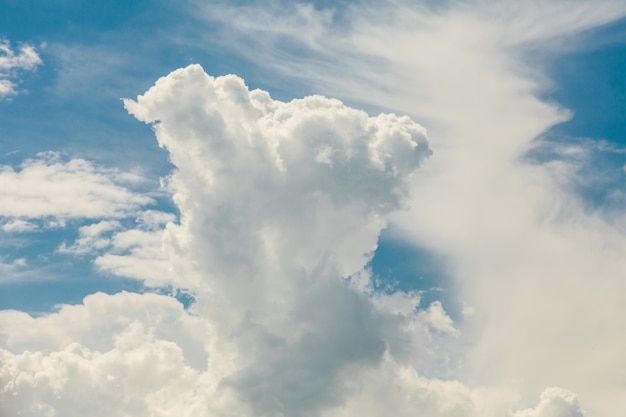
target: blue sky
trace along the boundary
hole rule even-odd
[[[68,364],[80,357],[85,368],[72,380],[22,392],[11,383],[17,377],[0,365],[0,385],[16,390],[0,396],[0,409],[31,416],[44,411],[74,416],[83,406],[93,410],[113,395],[108,415],[203,412],[208,415],[302,416],[403,415],[413,409],[434,415],[546,417],[617,416],[624,376],[620,349],[625,345],[623,308],[626,187],[626,7],[608,0],[595,7],[574,1],[494,2],[326,2],[112,1],[108,2],[0,0],[0,78],[12,90],[0,97],[0,352],[7,367],[32,351]],[[131,382],[144,371],[125,362],[135,355],[147,361],[158,354],[177,365],[154,368],[154,385]],[[80,405],[65,394],[99,373],[128,384],[123,392],[100,380]],[[376,398],[388,386],[404,395]],[[62,378],[41,363],[48,382]],[[583,316],[579,306],[586,305],[594,312]]]

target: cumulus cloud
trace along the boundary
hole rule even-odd
[[[385,113],[376,118],[319,95],[284,103],[259,90],[249,91],[241,79],[234,76],[211,78],[196,64],[161,78],[152,89],[134,101],[126,100],[125,107],[141,121],[152,123],[160,145],[167,149],[176,168],[168,183],[181,214],[181,224],[167,227],[165,242],[177,275],[197,292],[193,311],[212,319],[220,336],[233,340],[238,352],[238,370],[223,380],[261,415],[306,415],[341,402],[345,393],[344,380],[353,369],[377,365],[388,346],[403,345],[403,334],[410,325],[425,327],[424,319],[413,310],[400,318],[378,309],[368,297],[342,281],[361,270],[370,259],[387,214],[404,206],[407,181],[420,162],[430,154],[424,129],[407,118]]]
[[[235,76],[212,78],[196,65],[173,72],[136,100],[124,104],[141,121],[152,123],[160,144],[168,150],[176,167],[168,182],[180,212],[180,224],[170,215],[147,210],[137,214],[139,229],[123,229],[118,220],[103,220],[81,228],[75,244],[63,250],[77,253],[106,250],[95,262],[103,270],[144,280],[149,285],[169,284],[191,290],[196,300],[188,312],[172,297],[150,294],[93,294],[76,306],[59,306],[58,311],[36,318],[17,311],[0,312],[2,412],[26,415],[81,415],[88,409],[97,414],[169,415],[346,416],[374,416],[391,411],[400,417],[421,410],[437,416],[502,416],[511,408],[512,394],[502,390],[473,389],[457,381],[432,378],[439,371],[444,374],[451,354],[446,348],[460,333],[438,301],[423,309],[418,293],[374,291],[366,266],[389,214],[406,207],[409,180],[420,163],[430,154],[424,129],[407,118],[389,114],[373,117],[320,95],[283,103],[258,90],[251,91]],[[422,376],[415,368],[424,369],[431,377]]]
[[[119,293],[113,296],[98,293],[87,297],[82,305],[61,307],[59,311],[36,319],[17,311],[0,311],[0,337],[5,348],[0,351],[0,405],[3,414],[32,416],[51,415],[79,416],[89,410],[90,415],[100,416],[123,415],[149,416],[174,414],[188,416],[206,412],[219,403],[218,395],[212,395],[212,404],[207,404],[208,394],[217,389],[213,379],[214,367],[207,355],[211,343],[210,328],[205,321],[184,311],[183,306],[171,297],[152,294]]]
[[[527,163],[526,153],[542,142],[541,136],[553,126],[573,116],[568,110],[538,97],[548,92],[551,82],[543,72],[543,59],[584,46],[584,31],[625,16],[625,3],[611,0],[593,3],[540,0],[522,3],[509,1],[460,3],[396,2],[382,6],[292,10],[291,14],[301,25],[290,25],[284,3],[274,3],[276,10],[248,5],[224,11],[200,7],[208,20],[229,22],[237,14],[238,22],[230,26],[229,47],[281,77],[304,81],[309,87],[378,108],[387,108],[409,113],[428,126],[435,157],[429,159],[412,184],[412,212],[393,218],[398,230],[403,230],[418,245],[445,257],[466,311],[472,311],[463,324],[467,353],[459,380],[488,385],[515,384],[527,406],[547,385],[560,384],[577,392],[592,415],[616,416],[626,405],[620,390],[624,376],[622,348],[626,342],[623,331],[624,304],[619,295],[626,290],[623,277],[626,242],[622,200],[616,199],[617,208],[609,211],[591,209],[578,193],[577,167],[565,158],[547,163]],[[299,47],[297,53],[284,47],[285,39],[297,39]]]
[[[64,162],[57,153],[49,152],[23,162],[17,170],[10,166],[0,166],[0,216],[24,220],[28,219],[55,218],[63,219],[74,218],[89,218],[122,217],[153,201],[150,197],[132,192],[120,184],[128,180],[122,173],[97,166],[83,159],[74,159]]]
[[[17,85],[19,82],[18,75],[20,71],[33,71],[43,62],[32,45],[24,44],[19,45],[17,53],[12,49],[8,39],[0,40],[0,100],[17,94]]]
[[[199,66],[190,66],[158,81],[156,86],[135,102],[125,101],[126,108],[142,121],[153,123],[160,145],[168,149],[177,169],[169,183],[182,215],[183,229],[189,229],[192,222],[199,222],[199,231],[209,228],[215,241],[239,243],[231,246],[224,244],[207,251],[204,257],[216,275],[220,275],[218,268],[229,268],[234,261],[248,267],[253,263],[264,263],[269,257],[291,251],[293,261],[308,270],[315,268],[323,257],[332,256],[340,265],[344,276],[356,272],[375,248],[377,235],[385,214],[400,207],[406,193],[406,178],[430,151],[426,143],[424,129],[406,117],[386,115],[370,118],[363,112],[348,108],[338,101],[316,96],[285,103],[272,100],[267,93],[257,90],[249,92],[240,78],[230,76],[214,79],[206,75]],[[246,259],[250,250],[262,252],[253,255],[256,259]],[[181,92],[187,100],[179,100]]]
[[[120,276],[142,280],[148,286],[157,287],[175,284],[179,287],[185,288],[189,286],[185,277],[178,277],[173,271],[168,254],[163,247],[164,231],[160,229],[154,230],[128,229],[116,233],[104,242],[107,250],[96,258],[94,262],[96,266],[100,271]]]
[[[584,417],[585,415],[579,404],[578,398],[572,393],[559,387],[552,387],[546,389],[541,395],[540,402],[536,408],[532,409],[521,410],[514,414],[514,417]]]
[[[173,298],[148,294],[91,295],[79,306],[62,306],[59,311],[36,319],[18,311],[0,313],[4,349],[1,372],[5,409],[11,413],[76,415],[98,403],[107,402],[98,412],[147,415],[208,413],[212,415],[314,415],[341,409],[349,397],[362,391],[361,375],[374,382],[390,368],[388,379],[393,382],[401,371],[417,377],[412,367],[422,354],[436,356],[435,342],[455,333],[454,325],[438,302],[420,311],[418,294],[375,294],[363,268],[371,257],[387,215],[405,206],[408,179],[430,152],[424,129],[407,118],[390,114],[371,117],[336,100],[316,96],[285,103],[273,100],[264,91],[251,91],[235,76],[212,78],[196,65],[170,73],[136,101],[126,101],[127,108],[139,119],[153,124],[159,143],[167,149],[176,167],[168,182],[180,212],[180,224],[168,223],[164,233],[160,227],[172,217],[147,211],[139,216],[145,229],[117,230],[119,223],[109,220],[82,227],[72,251],[99,247],[102,236],[118,257],[106,254],[96,260],[100,267],[114,270],[122,259],[134,268],[142,267],[138,257],[154,264],[156,254],[141,252],[160,243],[165,258],[159,276],[172,275],[171,284],[193,290],[196,301],[187,313]],[[471,411],[472,400],[462,400],[458,408]],[[154,278],[116,271],[148,281]],[[433,407],[453,408],[438,402]]]

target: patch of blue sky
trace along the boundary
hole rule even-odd
[[[572,111],[571,119],[554,127],[542,137],[538,147],[528,155],[529,159],[539,163],[551,160],[564,160],[573,164],[577,170],[573,186],[591,209],[623,209],[626,198],[626,74],[623,69],[626,64],[626,20],[622,20],[584,33],[577,42],[577,49],[564,51],[548,61],[547,71],[554,83],[553,88],[545,97]]]
[[[420,307],[426,307],[435,301],[440,301],[448,313],[455,319],[460,316],[462,309],[462,304],[454,290],[454,286],[444,258],[440,255],[398,237],[398,233],[390,226],[382,231],[378,242],[378,246],[369,265],[373,275],[373,285],[376,290],[387,292],[392,292],[398,290],[408,292],[418,292],[420,296]]]
[[[16,266],[0,277],[0,309],[17,309],[36,315],[50,311],[58,304],[79,304],[85,296],[98,291],[113,293],[123,290],[143,292],[143,286],[139,281],[100,274],[95,270],[91,257],[58,253],[58,248],[64,242],[71,244],[76,237],[76,231],[79,226],[90,222],[71,220],[63,227],[14,234],[1,233],[2,243],[0,250],[5,262],[20,259],[24,260],[24,266]]]

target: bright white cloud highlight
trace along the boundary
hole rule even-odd
[[[17,52],[12,49],[8,40],[0,40],[0,100],[18,94],[17,87],[19,80],[19,72],[24,71],[33,71],[43,62],[32,45],[23,44],[19,45]]]
[[[81,159],[74,159],[64,162],[57,153],[44,153],[33,159],[29,159],[22,163],[17,170],[10,166],[0,166],[0,216],[11,218],[31,219],[52,217],[61,219],[76,218],[89,218],[122,217],[153,201],[150,197],[132,192],[120,184],[127,180],[123,173],[100,167]]]
[[[580,407],[578,399],[572,392],[556,387],[552,387],[545,390],[541,395],[539,405],[534,409],[529,409],[518,411],[513,417],[584,417],[585,413]]]

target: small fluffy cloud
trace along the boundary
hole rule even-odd
[[[11,233],[19,233],[28,232],[32,231],[37,230],[38,226],[35,223],[20,219],[11,219],[2,225],[1,228],[4,232]]]
[[[28,159],[16,170],[10,166],[0,166],[0,216],[12,218],[30,219],[53,217],[62,219],[73,218],[89,218],[122,217],[144,205],[151,203],[152,199],[146,196],[134,193],[120,184],[124,180],[117,171],[99,167],[87,161],[80,159],[63,161],[57,153],[44,153],[33,159]]]
[[[90,225],[80,227],[78,231],[79,235],[78,239],[69,247],[64,243],[59,248],[59,252],[64,253],[81,254],[90,253],[107,247],[111,245],[111,240],[106,234],[121,228],[121,224],[117,221],[104,220]]]
[[[146,285],[156,287],[174,284],[180,287],[190,287],[186,277],[176,276],[170,263],[168,254],[163,248],[164,231],[160,229],[153,230],[129,229],[114,234],[110,240],[106,240],[107,251],[95,259],[95,264],[100,271],[120,276],[142,280]]]
[[[0,40],[0,100],[17,94],[18,73],[21,71],[33,71],[43,62],[32,45],[23,44],[19,45],[17,53],[12,49],[8,40]]]
[[[540,402],[536,408],[521,410],[515,413],[513,417],[583,417],[586,415],[580,407],[578,399],[575,394],[558,387],[552,387],[546,389],[541,395]]]

